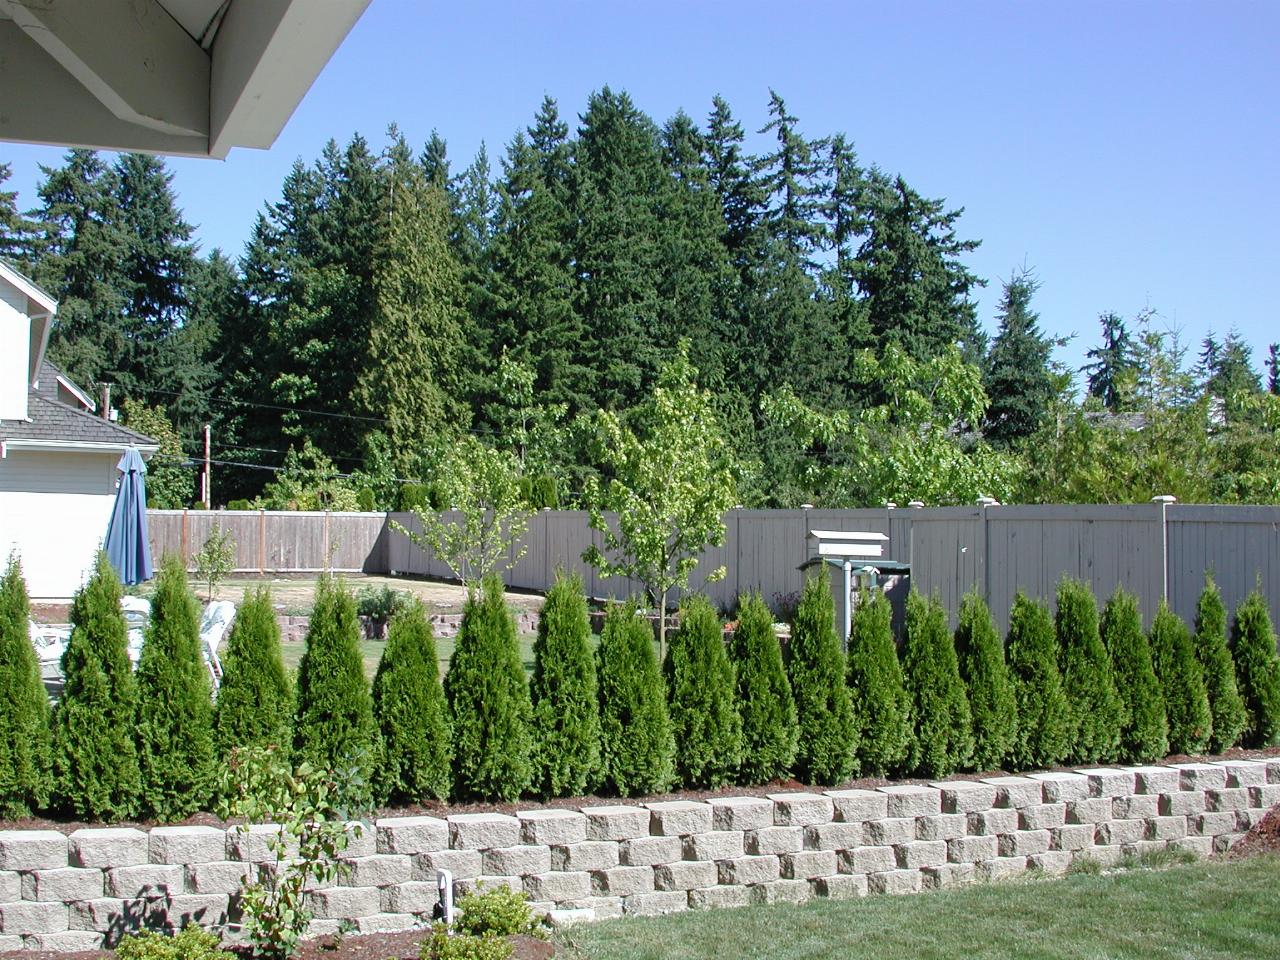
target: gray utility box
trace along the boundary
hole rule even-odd
[[[809,530],[810,558],[801,567],[805,572],[817,566],[826,567],[830,574],[832,592],[835,599],[836,631],[847,649],[853,610],[863,589],[881,589],[891,601],[894,611],[895,633],[900,625],[905,598],[909,590],[910,564],[885,559],[883,555],[889,539],[884,533],[859,531]]]

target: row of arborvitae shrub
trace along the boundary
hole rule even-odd
[[[196,605],[179,563],[161,567],[137,672],[129,668],[118,580],[102,558],[73,605],[63,698],[50,716],[26,630],[27,598],[17,564],[11,561],[0,591],[0,812],[11,818],[42,810],[89,819],[180,819],[214,802],[222,764],[238,746],[270,745],[340,775],[352,803],[577,795],[594,789],[624,795],[795,777],[829,785],[854,775],[917,774],[938,778],[958,769],[1028,769],[1066,762],[1152,761],[1165,755],[1271,744],[1280,732],[1280,663],[1265,601],[1256,591],[1237,610],[1229,645],[1225,609],[1211,580],[1199,601],[1195,635],[1163,605],[1146,634],[1134,597],[1118,590],[1100,616],[1087,585],[1064,579],[1058,590],[1056,613],[1020,594],[1015,600],[1004,645],[981,598],[965,597],[954,634],[939,600],[910,596],[901,651],[893,639],[890,604],[881,594],[867,596],[856,610],[847,656],[835,636],[832,598],[825,577],[806,583],[784,657],[768,609],[758,596],[743,597],[729,645],[716,612],[704,598],[689,599],[660,668],[650,625],[629,603],[611,606],[594,656],[586,600],[577,578],[560,578],[548,593],[540,621],[532,680],[527,682],[514,623],[496,576],[468,596],[450,667],[442,686],[431,628],[421,605],[413,602],[394,617],[372,689],[363,675],[355,602],[341,581],[321,580],[295,685],[282,665],[278,627],[266,588],[246,598],[228,638],[216,706],[199,650]]]

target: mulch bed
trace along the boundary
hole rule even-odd
[[[1280,854],[1280,805],[1272,807],[1259,822],[1231,847],[1228,856],[1234,860],[1264,854]]]

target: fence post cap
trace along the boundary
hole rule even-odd
[[[1167,495],[1158,495],[1151,498],[1151,502],[1156,503],[1163,503],[1168,504],[1177,502],[1176,496],[1165,494]]]

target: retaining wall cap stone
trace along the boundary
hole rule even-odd
[[[768,795],[768,799],[774,804],[774,824],[780,826],[805,826],[832,821],[835,815],[834,799],[824,794],[805,792],[787,792]]]
[[[755,829],[772,825],[773,821],[773,803],[766,798],[752,797],[712,797],[705,802],[712,808],[713,828],[719,830],[738,830]]]
[[[149,854],[150,842],[147,834],[132,828],[81,828],[71,833],[67,838],[70,862],[75,866],[105,868],[148,864],[150,858]]]
[[[877,788],[877,792],[887,795],[887,817],[925,816],[941,812],[942,794],[937,787],[903,784],[905,785],[890,785]]]
[[[0,870],[51,869],[68,866],[68,838],[58,831],[44,830],[0,830]]]
[[[456,849],[479,849],[514,846],[519,843],[520,822],[516,817],[500,814],[477,813],[452,815],[447,818],[450,834],[450,846]]]
[[[1026,776],[1005,776],[1001,777],[984,778],[982,782],[997,787],[997,804],[1003,807],[1023,807],[1041,803],[1043,799],[1043,788],[1041,782]]]
[[[707,804],[699,801],[683,800],[652,802],[645,805],[650,812],[650,832],[656,836],[678,836],[706,832],[712,829],[712,808]]]

